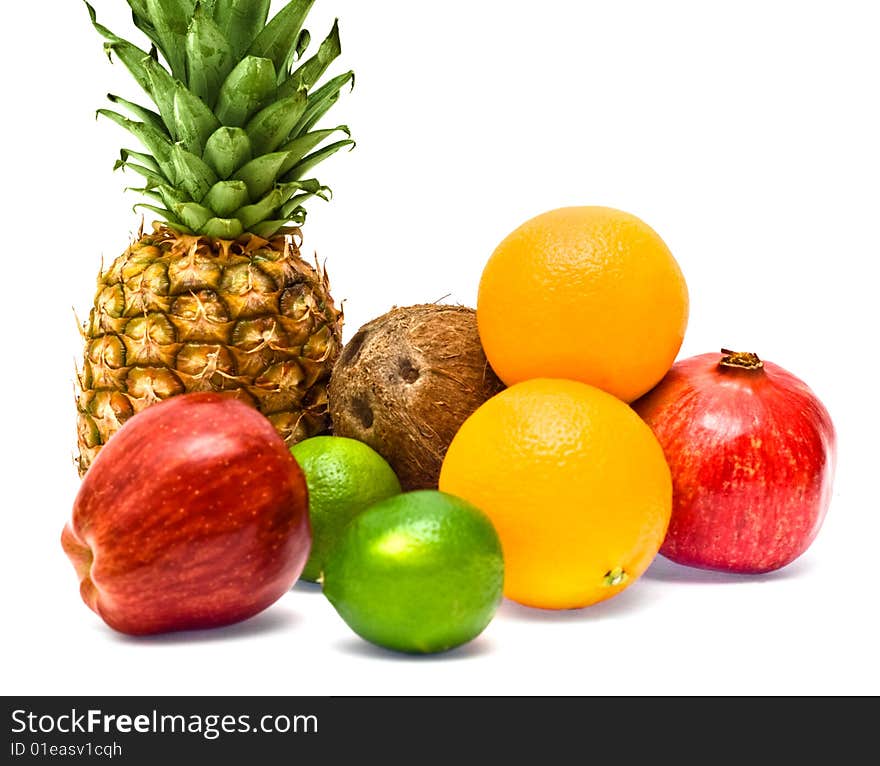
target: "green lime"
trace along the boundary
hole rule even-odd
[[[357,516],[347,528],[325,563],[323,591],[347,624],[364,639],[387,648],[410,653],[433,653],[450,649],[474,639],[489,624],[502,598],[504,570],[500,541],[491,521],[483,512],[462,499],[436,491],[417,491],[386,499]]]
[[[303,579],[314,582],[320,578],[326,556],[335,544],[345,527],[357,514],[379,501],[401,492],[401,486],[395,474],[387,462],[369,446],[353,439],[330,436],[320,436],[303,441],[290,449],[305,474],[309,496],[309,512],[313,538],[311,553],[302,575]]]

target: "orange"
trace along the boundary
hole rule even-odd
[[[488,514],[499,534],[505,561],[505,595],[524,605],[549,609],[581,608],[612,597],[636,581],[655,557],[663,541],[671,516],[672,482],[662,449],[648,426],[622,401],[592,386],[573,381],[536,379],[513,386],[486,402],[466,420],[449,447],[440,475],[439,489],[468,501]]]
[[[571,207],[548,212],[523,224],[499,245],[486,266],[480,282],[477,313],[480,336],[491,367],[507,385],[538,377],[571,379],[594,385],[629,403],[648,391],[662,379],[677,356],[686,330],[689,307],[687,285],[678,264],[659,235],[639,218],[621,211],[600,207]]]

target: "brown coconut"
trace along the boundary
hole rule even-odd
[[[404,490],[436,488],[443,459],[450,443],[466,418],[488,399],[505,388],[489,366],[479,339],[475,310],[466,307],[430,304],[395,309],[363,326],[344,348],[332,374],[329,390],[329,405],[335,434],[360,440],[373,448],[387,460],[397,474]]]

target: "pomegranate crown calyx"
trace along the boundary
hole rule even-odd
[[[751,370],[758,370],[763,368],[764,364],[757,354],[746,352],[736,352],[726,349],[722,349],[721,352],[724,356],[719,363],[721,367],[726,367]]]

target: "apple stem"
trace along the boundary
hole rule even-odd
[[[724,355],[719,364],[721,367],[725,367],[749,370],[758,370],[763,369],[764,364],[757,354],[745,352],[736,352],[725,349],[720,352]]]

